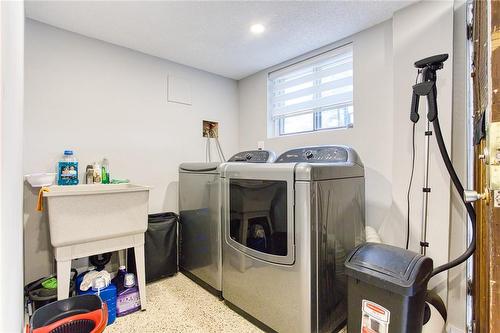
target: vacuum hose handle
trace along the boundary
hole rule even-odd
[[[419,103],[419,95],[416,94],[414,90],[413,92],[411,106],[410,119],[413,123],[417,123],[419,119],[420,118],[418,113]]]

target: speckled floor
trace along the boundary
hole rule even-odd
[[[106,333],[117,333],[180,332],[205,332],[249,333],[262,331],[251,323],[230,309],[220,300],[193,282],[183,274],[179,273],[174,277],[166,279],[147,285],[148,307],[146,311],[138,312],[118,319],[106,329]]]

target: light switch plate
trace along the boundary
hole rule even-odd
[[[170,102],[188,105],[192,105],[192,91],[190,82],[186,79],[179,77],[174,76],[169,74],[167,85],[167,101]]]

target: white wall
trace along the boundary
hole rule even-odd
[[[202,119],[220,121],[220,141],[227,157],[238,150],[238,94],[236,81],[198,70],[59,29],[28,19],[26,23],[25,104],[24,138],[25,142],[24,173],[53,171],[64,149],[74,149],[78,158],[81,171],[88,164],[105,157],[109,158],[112,177],[127,178],[136,183],[152,186],[150,201],[150,212],[177,211],[177,194],[178,164],[184,161],[204,161],[206,139],[202,138]],[[25,230],[27,270],[25,276],[28,281],[50,272],[50,246],[45,216],[34,211],[36,191],[25,185]],[[172,75],[187,80],[192,88],[192,106],[167,102],[167,75]]]
[[[345,144],[354,147],[360,155],[365,165],[366,183],[366,223],[378,229],[384,241],[400,246],[405,246],[406,220],[407,211],[406,194],[410,174],[411,156],[411,125],[409,118],[411,95],[411,86],[415,83],[416,69],[412,66],[416,60],[439,53],[447,53],[451,56],[439,74],[438,85],[439,95],[438,104],[442,130],[446,145],[451,146],[451,125],[453,54],[453,2],[423,1],[396,12],[392,19],[319,50],[309,53],[303,57],[352,41],[354,48],[354,128],[336,130],[274,138],[267,138],[267,73],[301,59],[297,58],[261,72],[239,81],[240,107],[240,149],[256,148],[258,141],[264,141],[265,147],[280,152],[293,147],[320,144]],[[429,210],[428,240],[431,244],[428,253],[434,260],[435,266],[445,263],[449,258],[450,184],[449,177],[439,156],[434,136],[431,142],[430,184],[432,188]],[[417,128],[416,140],[417,152],[416,168],[412,194],[411,215],[411,248],[418,251],[419,247],[422,206],[423,164],[424,137],[426,108],[422,101],[420,111],[422,116]],[[431,286],[436,287],[446,302],[446,272],[433,279]]]
[[[23,2],[2,2],[0,4],[0,160],[0,287],[0,332],[21,332],[23,327],[23,262],[22,195],[22,158],[23,90],[23,54],[24,8]]]
[[[446,53],[450,55],[443,69],[439,71],[437,84],[439,117],[443,136],[449,152],[451,151],[451,138],[453,74],[453,2],[444,2],[424,1],[395,13],[393,20],[394,38],[394,106],[393,195],[393,211],[402,212],[406,217],[406,191],[411,163],[411,126],[408,120],[408,112],[411,101],[410,85],[415,79],[415,69],[411,67],[414,61],[435,54]],[[429,184],[432,190],[429,196],[429,204],[427,240],[430,244],[427,254],[433,258],[435,267],[448,261],[449,257],[450,186],[450,179],[438,150],[435,138],[433,135],[430,139],[430,157]],[[415,176],[411,196],[411,248],[419,251],[419,245],[422,216],[422,195],[424,156],[424,135],[426,119],[426,103],[421,103],[420,111],[421,119],[417,126],[416,135],[416,147],[417,154]],[[391,242],[402,245],[397,234],[393,232],[403,221],[396,215],[392,215],[392,219],[387,221],[382,230],[384,234],[392,236]],[[431,280],[430,286],[437,287],[442,296],[446,300],[446,273],[442,273]]]
[[[392,76],[392,22],[388,21],[325,48],[329,49],[333,46],[353,42],[354,62],[354,128],[319,132],[282,137],[267,138],[267,73],[286,64],[271,68],[239,81],[240,111],[240,149],[251,149],[257,147],[257,141],[264,141],[266,149],[271,149],[279,153],[293,147],[320,144],[345,144],[354,147],[360,155],[366,167],[366,186],[367,214],[370,224],[378,228],[387,217],[392,202],[391,193],[392,171],[392,138],[393,110],[392,101],[393,97]]]

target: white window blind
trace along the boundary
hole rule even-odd
[[[333,110],[346,110],[346,114],[339,115],[337,111],[336,127],[346,127],[352,125],[353,79],[353,58],[352,43],[345,46],[329,51],[276,71],[269,73],[269,80],[268,85],[269,111],[272,121],[277,121],[294,117],[299,120],[301,115],[319,113]],[[315,125],[313,130],[317,129]]]

